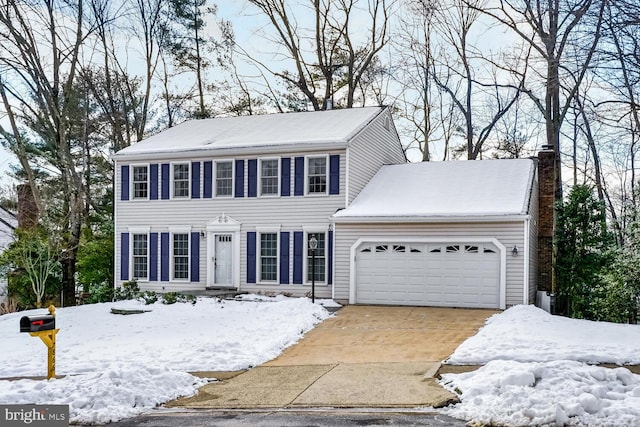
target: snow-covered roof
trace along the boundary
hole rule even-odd
[[[502,217],[527,214],[535,167],[534,161],[530,159],[506,159],[499,160],[432,162],[413,163],[383,166],[355,199],[350,206],[334,215],[336,221],[372,220],[437,219]]]
[[[184,122],[121,150],[114,154],[114,158],[138,157],[142,155],[170,153],[263,147],[294,146],[313,144],[341,144],[346,146],[349,140],[379,114],[383,111],[385,107],[366,107],[335,110],[246,116],[193,120]]]
[[[6,248],[9,244],[14,238],[13,232],[18,225],[17,217],[10,212],[0,207],[0,251]]]

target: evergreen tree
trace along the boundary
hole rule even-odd
[[[566,201],[558,206],[558,219],[556,231],[557,256],[556,265],[558,289],[558,309],[571,317],[591,319],[599,318],[597,303],[598,291],[603,288],[602,275],[613,262],[615,239],[607,227],[604,205],[594,195],[591,187],[584,185],[578,185],[573,187]]]

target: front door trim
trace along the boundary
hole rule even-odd
[[[206,224],[207,240],[207,286],[226,286],[239,288],[240,282],[240,232],[241,224],[229,216],[222,214]],[[231,283],[215,283],[215,267],[214,263],[215,257],[216,240],[218,235],[231,235],[232,243],[232,250],[231,254],[232,260],[231,264],[232,268]]]

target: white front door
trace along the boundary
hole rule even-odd
[[[214,267],[214,283],[220,285],[232,285],[233,249],[232,234],[216,234],[215,236]]]

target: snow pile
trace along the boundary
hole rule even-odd
[[[571,360],[593,363],[611,363],[621,365],[640,364],[640,325],[618,324],[566,318],[561,316],[554,316],[540,309],[530,305],[518,305],[491,317],[486,321],[486,325],[475,335],[459,346],[446,362],[448,364],[484,364],[492,360],[540,361]]]
[[[442,409],[444,413],[457,418],[484,424],[517,425],[640,426],[640,377],[621,367],[613,369],[589,365],[591,363],[640,364],[640,325],[627,325],[572,319],[551,315],[533,306],[515,306],[488,319],[485,326],[474,336],[464,342],[447,361],[448,364],[486,364],[477,370],[469,373],[443,375],[441,384],[460,396],[461,403]]]
[[[305,333],[330,315],[324,308],[307,298],[257,298],[264,301],[222,301],[206,298],[199,299],[196,304],[148,305],[135,301],[86,305],[56,309],[56,326],[60,329],[57,335],[56,373],[67,377],[49,381],[20,380],[16,381],[0,380],[0,403],[70,404],[71,421],[104,423],[133,416],[179,396],[192,395],[205,382],[185,372],[192,371],[227,371],[245,369],[275,358],[287,347],[298,341]],[[47,349],[39,340],[19,331],[19,320],[22,316],[47,314],[43,308],[0,316],[0,336],[3,340],[0,355],[0,377],[33,376],[46,376]],[[112,308],[131,310],[151,310],[140,314],[116,315],[111,313]]]
[[[164,366],[149,366],[138,363],[125,364],[113,364],[103,367],[101,371],[76,375],[49,381],[35,381],[27,379],[15,381],[0,381],[0,402],[15,404],[69,404],[70,421],[78,423],[94,423],[103,424],[138,415],[163,403],[181,396],[189,396],[195,394],[197,388],[205,384],[206,380],[199,379],[187,373],[174,371]]]
[[[462,391],[462,402],[443,410],[447,415],[488,425],[533,425],[636,426],[640,424],[640,376],[632,374],[627,368],[611,369],[589,365],[574,361],[564,361],[533,363],[523,363],[515,361],[493,361],[474,372],[443,375],[441,383],[452,392]]]

